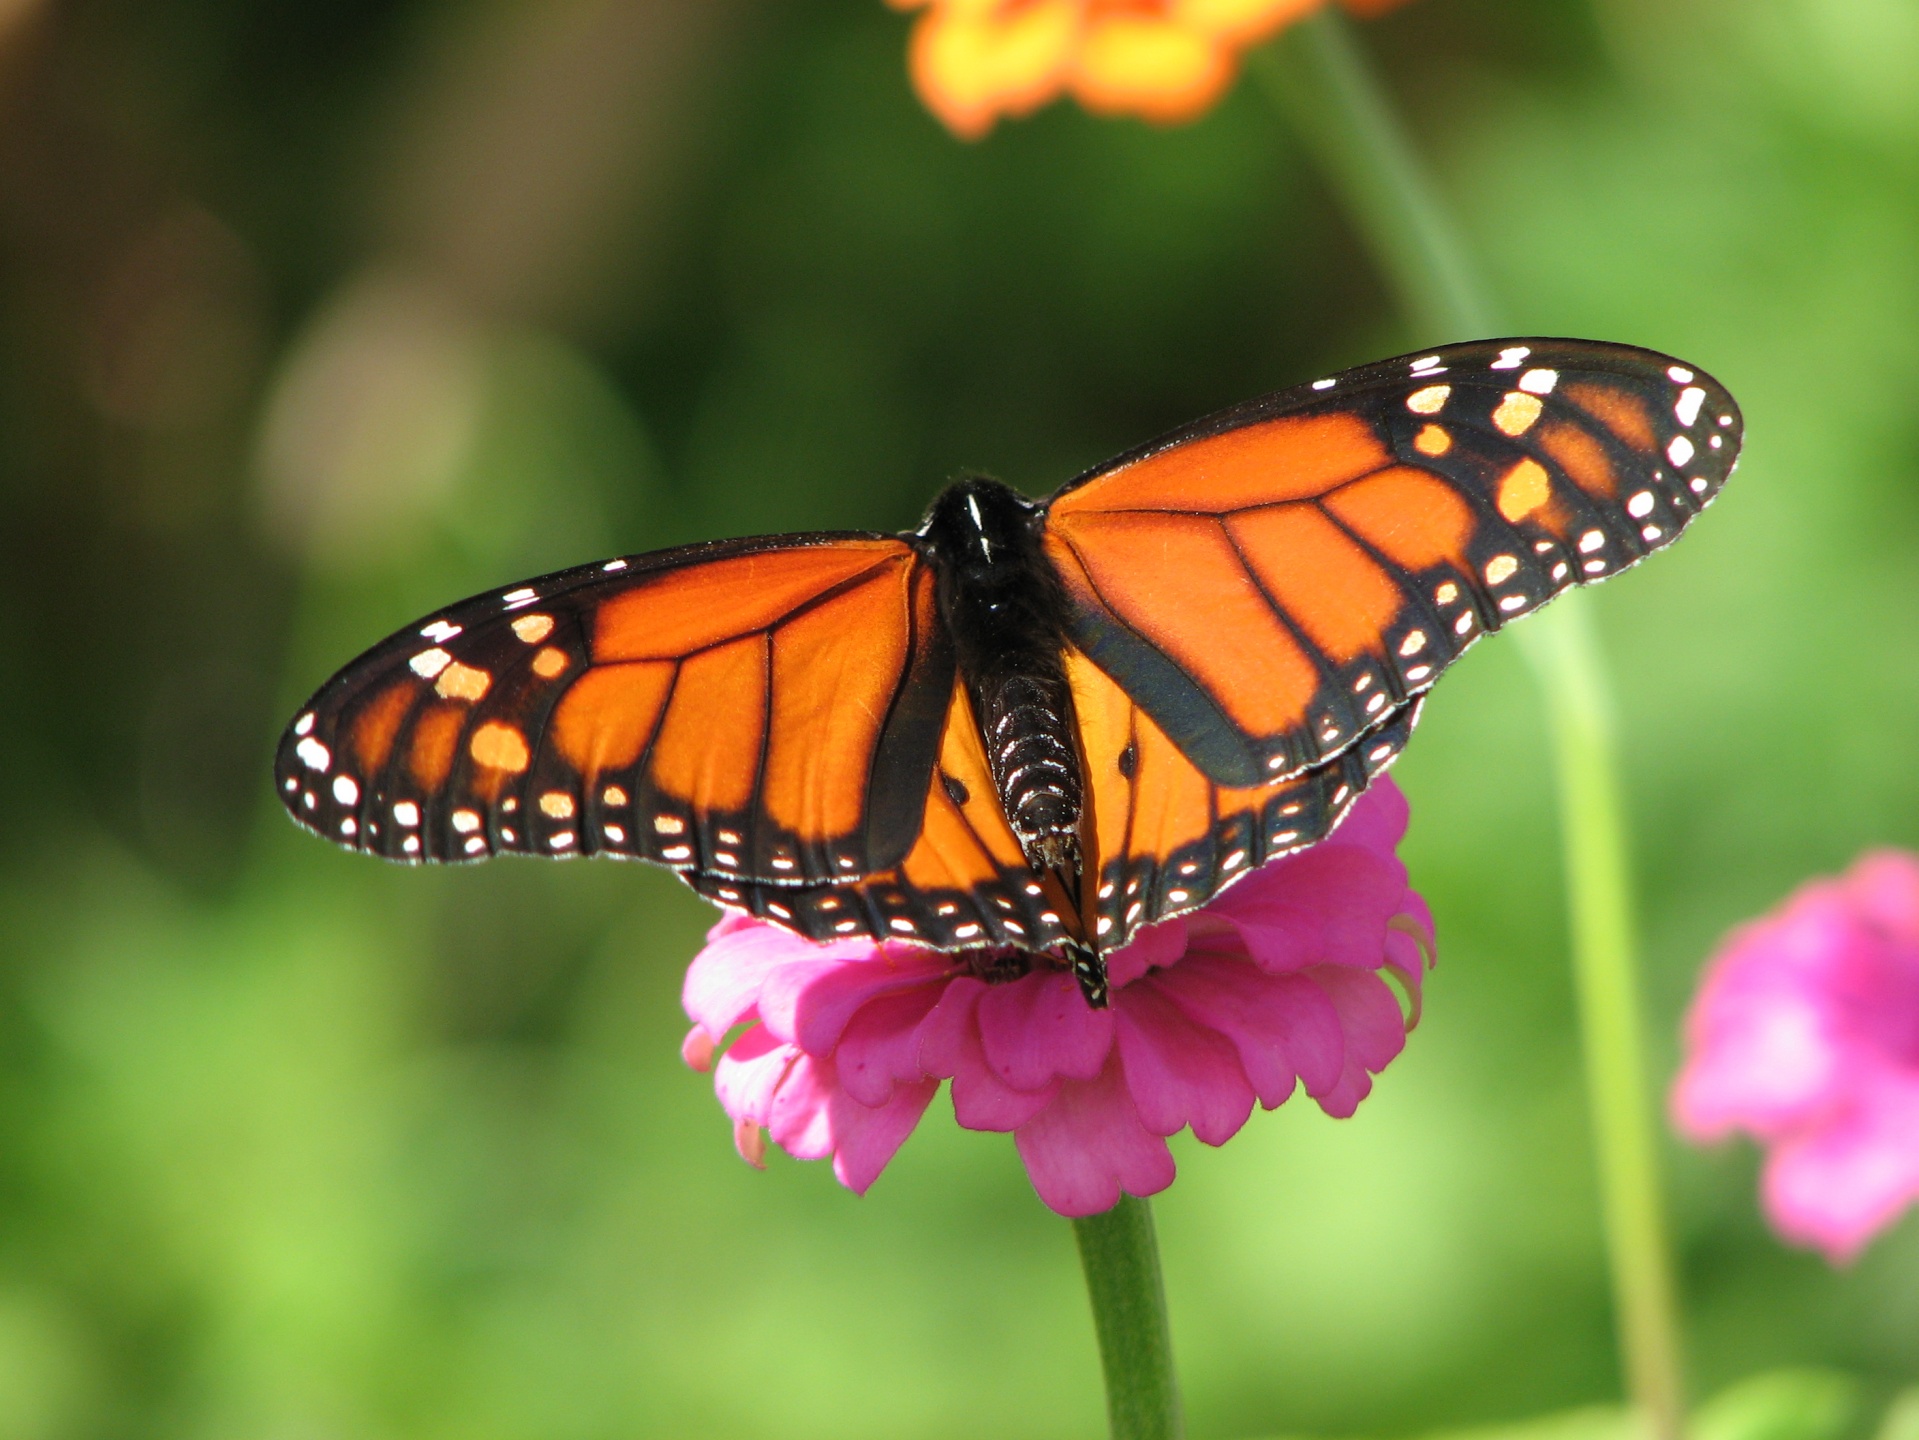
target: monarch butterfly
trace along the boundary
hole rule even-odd
[[[716,541],[578,567],[458,603],[376,645],[322,686],[281,739],[275,779],[294,819],[335,842],[403,862],[470,860],[505,851],[554,856],[603,853],[659,862],[706,896],[822,941],[864,934],[974,953],[982,975],[1044,963],[1072,965],[1090,1005],[1105,1003],[1104,958],[1146,924],[1191,910],[1268,859],[1318,841],[1405,745],[1427,688],[1470,643],[1575,585],[1601,580],[1669,543],[1722,487],[1740,451],[1741,415],[1723,386],[1670,357],[1616,344],[1528,338],[1464,344],[1369,365],[1234,406],[1127,452],[1035,502],[983,476],[952,484],[912,533],[829,532]]]

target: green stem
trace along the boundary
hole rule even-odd
[[[1283,42],[1256,55],[1254,64],[1313,153],[1323,177],[1334,190],[1356,230],[1391,285],[1403,310],[1420,333],[1419,342],[1489,338],[1496,328],[1491,305],[1448,213],[1440,202],[1349,25],[1330,4],[1290,28]]]
[[[1631,892],[1631,868],[1609,686],[1586,595],[1574,591],[1520,628],[1521,646],[1543,691],[1552,742],[1586,1078],[1620,1343],[1628,1390],[1652,1440],[1679,1440],[1683,1425],[1683,1387],[1675,1297],[1641,1037]],[[1499,328],[1463,245],[1351,29],[1333,7],[1327,5],[1260,57],[1261,75],[1282,101],[1424,342],[1485,337]]]
[[[1125,1195],[1111,1211],[1073,1221],[1093,1312],[1105,1379],[1110,1432],[1114,1440],[1178,1440],[1184,1431],[1151,1208],[1147,1201]]]

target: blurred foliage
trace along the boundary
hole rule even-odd
[[[956,1131],[940,1108],[864,1203],[815,1165],[740,1166],[706,1081],[679,1065],[678,975],[708,912],[662,875],[605,863],[407,873],[329,850],[284,823],[266,784],[271,741],[298,698],[360,647],[442,601],[569,561],[755,529],[907,526],[944,478],[977,466],[1036,492],[1175,421],[1325,370],[1441,339],[1405,329],[1274,111],[1245,86],[1201,125],[1167,132],[1056,109],[962,147],[916,109],[903,78],[904,19],[873,0],[474,0],[175,0],[0,4],[0,983],[0,1437],[1088,1435],[1101,1423],[1096,1364],[1068,1228],[1033,1200],[1008,1141]],[[1869,843],[1919,843],[1919,411],[1919,21],[1907,0],[1425,0],[1368,29],[1519,329],[1630,340],[1692,357],[1734,388],[1750,420],[1748,459],[1725,499],[1679,550],[1606,589],[1600,606],[1622,685],[1655,1033],[1670,1040],[1700,959],[1725,927]],[[1189,1143],[1158,1211],[1193,1434],[1419,1434],[1600,1436],[1618,1391],[1573,1038],[1539,714],[1516,656],[1489,645],[1444,685],[1399,773],[1415,804],[1409,860],[1439,919],[1443,957],[1421,1030],[1351,1123],[1290,1104],[1217,1153]],[[1919,1223],[1907,1222],[1844,1273],[1773,1243],[1756,1217],[1752,1154],[1671,1155],[1698,1393],[1784,1366],[1703,1411],[1701,1440],[1843,1440],[1919,1368]]]

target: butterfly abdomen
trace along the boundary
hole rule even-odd
[[[940,608],[955,645],[1002,809],[1031,865],[1076,873],[1084,788],[1076,744],[1071,693],[1063,663],[1066,611],[1062,588],[1039,543],[1040,510],[1034,503],[994,480],[979,478],[959,482],[937,498],[920,533],[938,572]]]

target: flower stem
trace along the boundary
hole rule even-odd
[[[1177,1440],[1184,1432],[1151,1207],[1146,1200],[1124,1195],[1117,1206],[1106,1212],[1073,1221],[1090,1298],[1105,1377],[1110,1433],[1114,1440]]]
[[[1679,1440],[1683,1425],[1683,1388],[1675,1297],[1641,1038],[1630,882],[1631,868],[1608,681],[1586,596],[1575,590],[1520,628],[1521,647],[1542,687],[1552,740],[1583,1050],[1620,1344],[1628,1389],[1652,1440]],[[1280,99],[1424,342],[1487,337],[1499,327],[1464,247],[1349,25],[1329,4],[1299,24],[1258,59],[1262,78]]]

